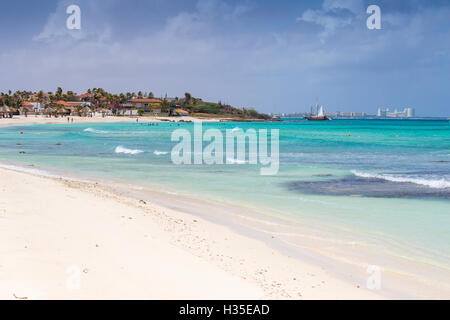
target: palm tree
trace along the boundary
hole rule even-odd
[[[99,104],[99,102],[102,97],[99,93],[95,93],[93,98],[95,106],[98,106]]]
[[[50,93],[48,97],[50,104],[55,102],[57,98],[56,96]]]
[[[191,100],[192,97],[190,93],[186,92],[185,95],[185,104],[190,104]]]
[[[161,102],[161,112],[164,113],[169,111],[167,110],[170,104],[168,100],[166,99],[168,98],[164,98]]]
[[[43,91],[41,90],[40,90],[37,95],[37,100],[40,104],[41,103],[44,101],[44,97],[45,95]]]

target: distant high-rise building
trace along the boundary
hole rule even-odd
[[[407,117],[414,117],[415,115],[415,109],[413,108],[406,108],[406,111]]]
[[[389,109],[384,109],[384,110],[381,108],[379,108],[378,111],[377,115],[379,116],[377,117],[386,117],[387,112],[389,112]]]
[[[410,118],[415,116],[415,110],[412,108],[406,108],[402,111],[397,110],[399,109],[394,109],[394,111],[390,112],[389,108],[384,109],[380,108],[379,108],[377,113],[378,117],[398,118]]]

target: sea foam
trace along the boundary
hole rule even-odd
[[[115,153],[119,153],[135,155],[139,154],[144,152],[144,151],[136,149],[129,149],[122,146],[117,146],[115,150]]]
[[[386,174],[376,174],[361,172],[354,170],[350,171],[356,176],[364,178],[380,179],[392,182],[405,183],[412,183],[425,186],[436,189],[443,189],[450,188],[450,181],[443,178],[441,179],[427,179],[420,177],[415,177],[402,175]]]
[[[109,131],[104,131],[91,128],[88,128],[83,130],[84,132],[97,133],[99,134],[104,133],[109,133]]]
[[[249,163],[245,160],[241,160],[232,158],[227,158],[226,161],[227,164],[246,164]]]

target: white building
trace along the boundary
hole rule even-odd
[[[378,114],[378,117],[386,117],[387,113],[388,111],[389,113],[389,108],[382,110],[384,109],[380,108],[378,110],[377,116]]]
[[[415,109],[411,108],[406,108],[407,117],[414,117],[415,115]]]
[[[31,102],[29,103],[33,105],[34,112],[37,113],[41,113],[45,107],[44,104],[45,103],[37,102]]]
[[[399,109],[395,109],[392,113],[389,108],[384,109],[380,108],[379,108],[377,113],[378,117],[398,118],[410,118],[415,116],[415,109],[411,108],[406,108],[402,111],[397,110]]]
[[[366,116],[366,113],[364,112],[344,112],[340,113],[340,116],[349,118],[361,118]]]

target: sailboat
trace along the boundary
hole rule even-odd
[[[311,121],[322,121],[331,120],[325,114],[324,110],[322,106],[319,107],[318,101],[317,100],[316,107],[316,112],[314,116],[311,111],[311,115],[307,117],[304,118]]]

